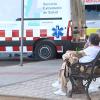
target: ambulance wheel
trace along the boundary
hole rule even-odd
[[[55,47],[51,42],[45,41],[41,41],[36,45],[35,50],[35,58],[38,60],[46,60],[51,59],[56,57],[56,51]]]

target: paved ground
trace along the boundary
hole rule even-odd
[[[50,85],[53,83],[56,79],[57,81],[57,73],[61,65],[62,61],[61,59],[56,59],[58,60],[53,60],[38,62],[34,62],[24,63],[24,64],[23,68],[16,64],[16,65],[9,66],[9,65],[5,67],[0,67],[0,86],[0,91],[1,97],[0,95],[0,100],[41,100],[42,97],[42,100],[86,100],[86,98],[85,94],[78,94],[76,95],[74,94],[72,99],[65,96],[58,96],[53,94],[54,90],[55,91],[57,90]],[[90,96],[92,97],[92,100],[100,100],[100,90],[97,88],[100,84],[100,79],[98,79],[94,84],[93,82],[90,89],[89,89],[91,93],[90,92]],[[9,97],[7,96],[3,96],[5,95],[9,95]],[[19,97],[20,95],[22,97]],[[17,95],[18,97],[16,97]]]
[[[7,85],[21,82],[35,79],[47,76],[52,74],[56,74],[61,65],[60,62],[61,64],[61,60],[52,60],[48,61],[32,62],[33,61],[29,62],[25,61],[24,64],[24,66],[19,66],[19,62],[17,61],[9,60],[11,61],[0,61],[0,87],[5,86]]]
[[[4,95],[0,95],[0,100],[46,100],[42,98],[37,98],[29,97],[25,97],[19,96],[21,97],[17,96],[12,96]]]

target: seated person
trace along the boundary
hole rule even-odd
[[[87,38],[87,41],[85,45],[84,44],[84,48],[86,48],[90,45],[89,38]],[[97,33],[100,39],[100,30],[99,28],[96,32],[96,35]],[[100,46],[100,43],[99,44]]]
[[[100,50],[99,42],[100,40],[99,36],[96,34],[94,33],[90,35],[89,40],[90,44],[87,48],[80,51],[78,51],[78,53],[75,51],[68,51],[62,56],[63,60],[63,63],[61,69],[59,73],[59,82],[58,80],[59,90],[55,92],[54,93],[54,94],[59,95],[66,95],[66,88],[68,93],[72,88],[70,80],[69,82],[68,73],[68,69],[69,65],[68,67],[69,64],[67,62],[69,61],[71,64],[74,63],[79,60],[79,62],[85,63],[87,62],[91,62],[94,58],[95,60],[95,58]],[[64,76],[65,72],[65,68],[66,70],[66,74],[67,78]],[[57,84],[51,84],[56,87]]]

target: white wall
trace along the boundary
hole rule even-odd
[[[21,17],[21,0],[0,0],[0,21],[9,21],[16,20],[16,18]]]

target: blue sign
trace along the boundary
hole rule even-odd
[[[59,38],[61,36],[63,36],[63,32],[62,34],[63,28],[61,27],[60,29],[59,26],[56,26],[56,28],[52,28],[53,32],[53,36],[56,36],[54,37]]]

